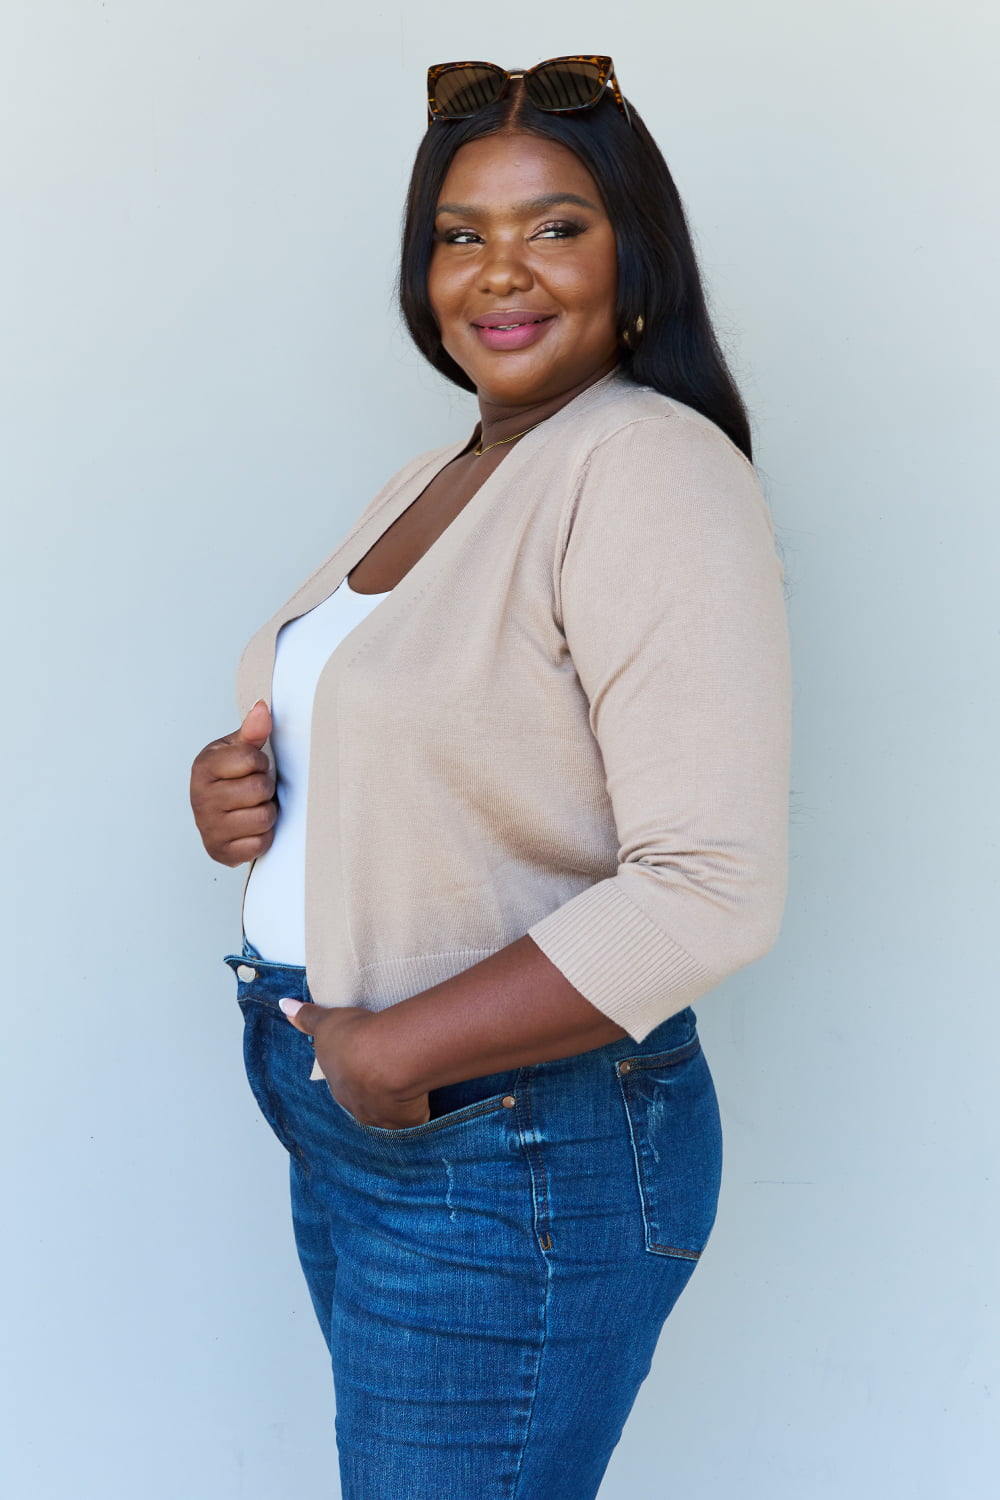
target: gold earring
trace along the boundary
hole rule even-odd
[[[641,334],[644,327],[644,319],[641,314],[636,317],[632,326],[632,330],[625,329],[622,334],[622,339],[626,346],[631,348],[633,334],[637,339]]]

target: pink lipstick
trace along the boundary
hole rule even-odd
[[[481,342],[488,348],[499,351],[522,349],[538,341],[555,320],[555,316],[527,309],[511,308],[480,316],[472,324]]]

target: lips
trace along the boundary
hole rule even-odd
[[[520,349],[536,342],[545,335],[549,327],[555,320],[555,315],[541,313],[535,310],[511,308],[482,315],[472,321],[480,342],[490,349],[499,350]]]
[[[553,315],[534,310],[519,308],[508,308],[482,315],[472,320],[474,326],[492,328],[505,328],[535,322],[548,321]]]

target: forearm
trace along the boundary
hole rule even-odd
[[[580,994],[527,934],[459,974],[373,1016],[371,1025],[363,1030],[361,1066],[374,1070],[387,1091],[405,1099],[459,1081],[590,1051],[628,1035]]]

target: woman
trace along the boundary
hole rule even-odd
[[[746,415],[712,333],[680,200],[655,143],[619,91],[609,59],[555,59],[519,75],[482,63],[430,69],[428,126],[411,179],[402,255],[401,305],[417,345],[443,374],[478,396],[481,420],[471,438],[414,459],[373,500],[334,553],[250,643],[240,667],[241,729],[203,749],[192,770],[192,806],[208,853],[228,866],[254,860],[245,896],[243,952],[226,959],[238,976],[249,1078],[263,1111],[290,1155],[293,1217],[300,1259],[333,1360],[343,1494],[350,1500],[594,1497],[672,1306],[692,1273],[714,1223],[721,1167],[720,1117],[690,1004],[775,944],[785,901],[790,680],[781,562],[752,459]]]

